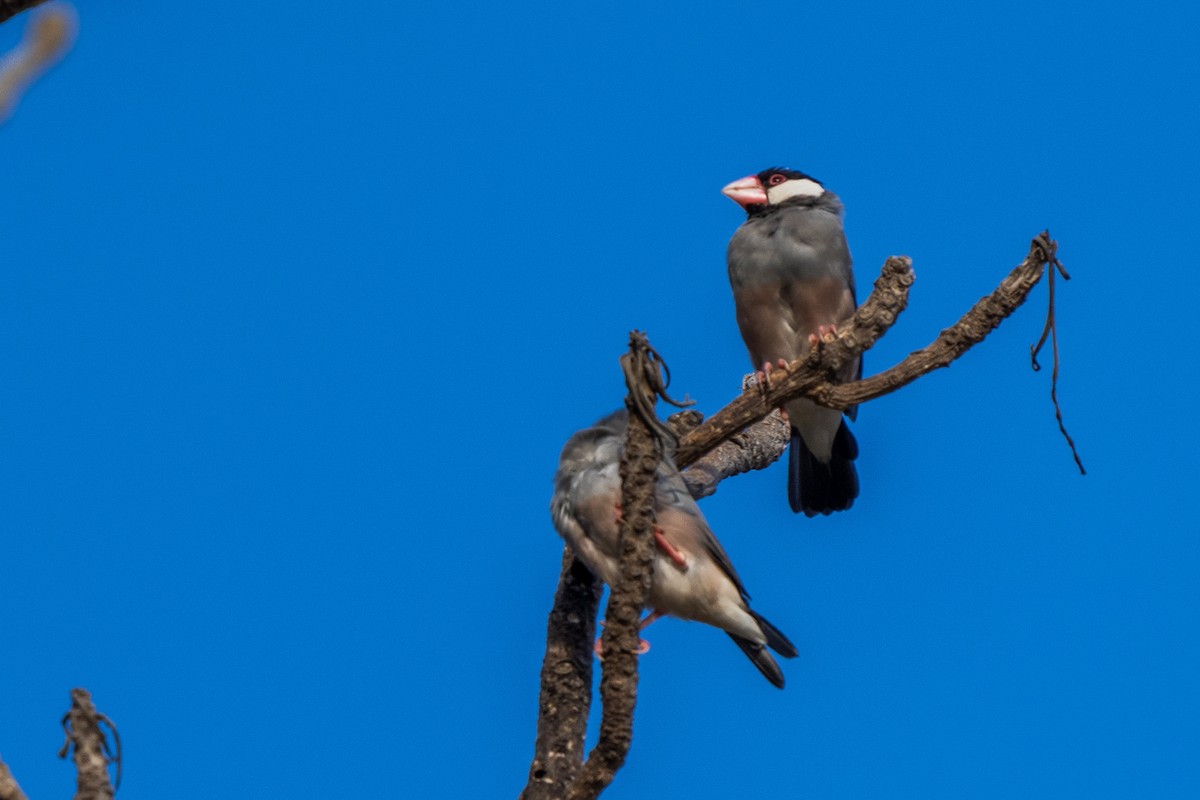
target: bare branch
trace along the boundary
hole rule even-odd
[[[7,118],[26,89],[48,69],[60,60],[73,44],[77,26],[76,15],[69,5],[56,4],[34,15],[27,26],[23,42],[0,61],[0,122]],[[37,3],[18,0],[0,0],[0,22]]]
[[[913,281],[910,260],[904,257],[892,257],[887,260],[871,295],[860,307],[850,321],[840,328],[836,338],[816,349],[807,358],[791,363],[781,379],[773,373],[770,388],[753,386],[681,440],[675,459],[681,468],[689,466],[701,456],[792,399],[803,396],[813,396],[823,384],[832,384],[834,372],[843,364],[868,348],[884,334],[907,305],[908,290]]]
[[[763,419],[755,423],[707,452],[681,473],[691,495],[697,500],[715,493],[718,485],[724,479],[750,471],[763,469],[778,460],[785,451],[790,440],[790,426],[776,410]]]
[[[652,538],[657,471],[662,455],[662,440],[673,435],[654,415],[655,398],[661,396],[669,400],[658,369],[665,366],[641,333],[634,331],[630,338],[630,352],[620,359],[629,389],[625,404],[630,411],[625,446],[621,461],[620,578],[611,589],[606,612],[606,627],[601,641],[604,657],[600,690],[602,709],[599,738],[567,796],[569,800],[593,800],[607,787],[623,764],[632,741],[634,708],[636,704],[640,618],[649,594],[653,572],[654,545]]]
[[[844,409],[885,395],[938,368],[946,367],[989,333],[1022,304],[1055,254],[1056,245],[1045,232],[1034,239],[1026,259],[1003,280],[994,292],[978,301],[956,324],[942,331],[932,344],[913,353],[897,365],[863,380],[840,384],[832,377],[839,367],[874,344],[882,336],[905,307],[913,276],[908,258],[889,258],[871,295],[846,325],[801,361],[793,362],[782,379],[774,378],[769,389],[750,388],[681,440],[676,463],[685,466],[796,397],[807,397],[826,407]]]
[[[702,425],[697,411],[674,414],[669,423],[681,442],[675,456],[690,490],[697,499],[713,493],[722,479],[754,469],[762,469],[777,460],[787,446],[791,430],[775,411],[791,399],[803,396],[833,408],[845,408],[890,393],[932,370],[946,366],[981,340],[1019,307],[1039,280],[1046,265],[1055,262],[1055,244],[1045,232],[1033,240],[1028,257],[989,295],[982,299],[954,325],[943,331],[931,345],[915,352],[895,366],[865,380],[839,385],[833,377],[839,367],[877,342],[905,308],[914,277],[907,257],[888,258],[871,295],[849,322],[806,358],[793,363],[781,379],[776,372],[767,391],[754,385]],[[565,796],[566,781],[549,779],[535,785],[536,772],[558,756],[567,764],[558,775],[567,775],[578,766],[578,756],[563,743],[581,741],[588,711],[586,699],[549,708],[546,698],[563,687],[550,687],[548,683],[578,682],[581,667],[563,668],[565,680],[545,668],[550,662],[549,649],[563,646],[565,641],[551,633],[542,674],[542,705],[537,748],[529,783],[523,796],[527,800]],[[612,621],[613,604],[610,600],[606,647],[605,680],[626,682],[616,687],[631,715],[637,678],[636,661],[623,646],[607,641],[616,627]],[[606,786],[621,763],[597,760],[598,744],[572,791],[571,797],[594,797]],[[588,636],[571,637],[572,653],[555,656],[555,663],[579,664],[592,658]],[[548,714],[557,714],[553,727],[567,733],[556,738],[542,736]],[[621,626],[635,625],[641,603],[625,609]],[[582,612],[583,604],[563,606],[556,602],[553,614]],[[631,659],[618,674],[615,661],[621,657]],[[562,599],[568,574],[565,567],[558,594]],[[589,775],[595,761],[600,775]],[[632,508],[629,498],[623,498],[626,510]],[[606,713],[611,700],[605,695]]]
[[[0,760],[0,800],[28,800],[27,796],[23,792],[3,760]]]
[[[0,0],[0,23],[4,22],[16,15],[25,11],[46,1],[47,0]]]
[[[109,779],[107,766],[115,761],[120,772],[120,758],[119,739],[117,739],[117,751],[114,758],[100,726],[103,721],[115,732],[115,728],[107,718],[97,710],[88,691],[81,688],[71,689],[72,707],[63,719],[63,724],[66,740],[59,753],[60,757],[66,758],[73,745],[77,777],[77,789],[74,800],[113,800],[114,788]]]
[[[948,366],[970,348],[981,341],[1024,302],[1032,289],[1039,281],[1047,265],[1054,257],[1056,245],[1046,232],[1034,239],[1026,259],[1011,272],[992,293],[982,298],[954,325],[942,331],[935,341],[926,347],[914,352],[896,366],[863,380],[846,384],[823,386],[813,398],[816,402],[836,408],[844,408],[873,399],[897,390],[931,371]]]
[[[548,620],[547,645],[541,673],[541,686],[535,755],[531,765],[527,784],[519,800],[557,800],[565,796],[567,789],[577,778],[583,762],[584,743],[592,693],[593,642],[595,635],[595,623],[602,585],[583,564],[577,560],[569,547],[564,547],[562,570],[553,608]]]

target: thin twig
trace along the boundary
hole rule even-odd
[[[1064,280],[1070,280],[1070,276],[1054,253],[1049,253],[1050,263],[1056,268],[1049,271],[1048,282],[1048,306],[1046,322],[1042,333],[1037,343],[1031,347],[1031,364],[1034,371],[1040,371],[1041,367],[1037,359],[1038,354],[1045,343],[1049,334],[1052,344],[1053,363],[1050,394],[1059,429],[1069,446],[1078,469],[1083,476],[1087,474],[1073,439],[1066,430],[1056,390],[1060,363],[1057,339],[1055,279],[1055,272],[1061,273]]]

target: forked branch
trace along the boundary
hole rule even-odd
[[[789,400],[804,396],[828,407],[843,409],[887,394],[936,369],[949,365],[1011,315],[1027,298],[1049,264],[1055,263],[1056,245],[1045,231],[1033,240],[1027,257],[990,293],[926,347],[916,351],[895,366],[862,380],[839,384],[833,378],[839,367],[871,347],[892,325],[907,305],[908,292],[914,279],[909,258],[889,257],[871,294],[852,318],[804,359],[792,363],[782,377],[776,372],[768,389],[752,384],[735,400],[699,425],[693,411],[676,415],[670,422],[681,439],[675,458],[695,498],[711,495],[722,479],[753,469],[763,469],[778,458],[786,447],[790,430],[775,411]],[[585,620],[595,619],[595,593],[569,591],[569,582],[578,578],[568,567],[580,565],[567,558],[551,618],[546,664],[566,665],[559,668],[543,668],[536,755],[522,799],[595,797],[607,785],[623,758],[598,761],[596,769],[604,780],[586,780],[592,759],[582,765],[582,743],[589,703],[580,697],[591,670],[582,665],[592,658]],[[632,661],[632,679],[619,688],[631,714],[636,684],[636,660]],[[557,635],[555,620],[577,619],[577,632],[568,637]],[[569,704],[552,702],[563,695],[573,698]],[[562,651],[568,640],[574,652]],[[628,732],[621,743],[628,748]]]
[[[676,458],[680,468],[689,466],[716,447],[793,399],[804,396],[830,408],[844,409],[883,396],[938,368],[947,366],[984,338],[1025,301],[1055,255],[1056,245],[1045,231],[1033,240],[1027,257],[990,294],[980,299],[958,322],[942,331],[931,344],[912,353],[897,365],[862,380],[838,384],[832,377],[840,366],[871,347],[887,331],[907,305],[908,292],[914,279],[909,258],[889,257],[871,295],[850,320],[806,358],[792,363],[782,379],[773,374],[770,389],[751,387],[682,439]]]

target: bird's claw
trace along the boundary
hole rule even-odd
[[[836,338],[837,331],[835,323],[828,325],[820,325],[816,332],[810,334],[808,338],[810,343],[814,346],[832,343]]]
[[[594,654],[598,660],[604,661],[602,636],[595,639],[593,647]],[[648,641],[639,637],[639,643],[635,652],[638,656],[649,652],[651,647]],[[656,618],[652,615],[639,625],[639,631]],[[602,619],[599,623],[602,627],[606,624]]]
[[[789,363],[786,359],[780,358],[773,364],[770,362],[764,362],[761,370],[756,372],[758,383],[764,392],[769,391],[770,387],[770,375],[772,371],[777,369],[784,372],[788,372]]]

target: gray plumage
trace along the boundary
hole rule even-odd
[[[780,359],[791,362],[805,356],[811,347],[810,336],[849,319],[857,306],[851,258],[842,226],[843,206],[838,197],[812,178],[798,171],[774,168],[729,184],[723,191],[746,209],[748,217],[731,238],[727,253],[728,272],[734,296],[739,328],[756,371],[775,366]],[[853,463],[858,454],[857,445],[840,411],[824,408],[802,398],[785,405],[793,430],[789,460],[789,501],[793,510],[811,516],[849,508],[858,494],[858,477]],[[860,358],[842,369],[838,379],[850,380],[862,375]],[[855,408],[846,413],[853,421]]]
[[[725,630],[770,682],[782,689],[785,677],[767,647],[788,658],[798,655],[795,646],[772,625],[748,607],[749,598],[738,574],[687,489],[669,453],[665,455],[658,468],[655,504],[656,525],[666,539],[682,556],[686,564],[678,564],[657,546],[647,607],[686,620],[699,621]],[[619,579],[619,540],[617,511],[621,494],[618,470],[628,423],[627,411],[621,410],[574,434],[564,446],[555,478],[551,512],[555,528],[592,572],[611,586]]]

